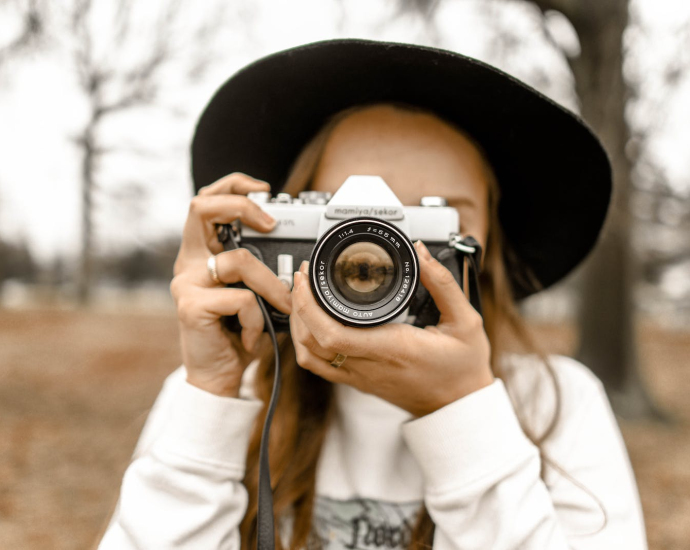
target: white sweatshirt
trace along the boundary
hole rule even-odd
[[[317,468],[314,528],[328,549],[402,548],[408,543],[414,516],[424,502],[435,524],[434,550],[579,549],[647,549],[643,518],[636,483],[621,434],[600,381],[583,365],[565,356],[551,356],[563,394],[559,425],[543,447],[546,453],[570,478],[547,463],[545,483],[539,476],[541,462],[538,451],[519,427],[517,411],[538,434],[549,423],[555,402],[551,381],[533,356],[504,356],[505,384],[501,379],[420,419],[385,401],[345,385],[336,385],[337,415],[328,430]],[[253,365],[245,377],[239,399],[214,395],[187,383],[183,365],[168,376],[148,418],[130,464],[123,477],[120,498],[98,550],[235,549],[241,547],[238,526],[246,511],[247,493],[242,481],[251,429],[262,404],[250,392]],[[280,521],[281,535],[287,543],[291,521]]]

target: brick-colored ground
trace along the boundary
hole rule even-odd
[[[180,364],[175,313],[125,314],[79,311],[0,311],[0,548],[30,550],[82,550],[94,547],[117,496],[120,481],[145,418],[165,376]],[[690,421],[689,333],[669,333],[647,326],[640,333],[645,374],[656,397],[678,419],[675,425],[621,422],[640,487],[651,549],[660,550],[690,548]],[[551,351],[570,353],[574,340],[573,330],[562,327],[543,327],[538,330]]]

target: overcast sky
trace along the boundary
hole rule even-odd
[[[526,38],[519,50],[497,58],[488,17],[473,1],[446,1],[437,16],[438,36],[434,36],[417,20],[405,18],[391,22],[391,3],[366,0],[344,0],[341,6],[334,0],[248,1],[230,3],[240,11],[230,14],[215,43],[204,45],[217,62],[205,77],[191,84],[180,79],[181,66],[172,65],[165,75],[166,88],[159,108],[135,110],[112,118],[102,129],[105,142],[128,149],[107,156],[100,170],[96,220],[98,246],[108,249],[150,242],[154,237],[181,232],[191,194],[187,149],[196,118],[215,88],[237,69],[258,56],[306,42],[345,36],[408,42],[431,43],[491,62],[532,84],[568,107],[577,109],[567,65],[539,33],[534,11],[526,10],[517,3],[492,17],[499,17]],[[0,233],[5,239],[26,239],[39,260],[78,253],[80,224],[79,153],[70,139],[85,124],[87,104],[78,87],[70,53],[71,37],[66,34],[56,37],[47,50],[0,68]],[[633,6],[643,24],[626,35],[631,52],[625,69],[631,78],[642,79],[642,101],[630,112],[635,124],[654,127],[653,155],[668,172],[675,188],[690,195],[690,78],[685,74],[673,94],[667,91],[659,70],[666,60],[682,51],[690,56],[690,44],[681,49],[677,29],[690,21],[690,3],[685,0],[635,0]],[[577,41],[566,23],[555,17],[551,29],[566,50],[577,51]],[[145,197],[136,204],[123,198],[133,183],[144,185]],[[0,34],[12,32],[12,21],[0,12]],[[98,24],[106,37],[110,20],[105,15]],[[196,2],[194,17],[210,17],[197,9],[212,4]],[[122,55],[139,56],[143,42]],[[157,10],[158,2],[145,2],[148,10]],[[549,75],[548,83],[539,77]]]

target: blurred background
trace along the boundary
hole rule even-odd
[[[180,364],[175,311],[168,287],[192,190],[187,150],[196,118],[216,88],[233,72],[259,56],[306,42],[336,37],[358,37],[427,44],[461,52],[496,65],[582,115],[604,141],[614,166],[616,188],[611,213],[597,249],[568,280],[520,304],[546,350],[576,357],[589,366],[605,384],[625,437],[642,497],[650,549],[690,548],[690,304],[690,2],[677,0],[311,0],[160,1],[104,0],[0,0],[0,548],[80,549],[94,547],[107,522],[134,445],[163,379]]]

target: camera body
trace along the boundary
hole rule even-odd
[[[419,282],[419,264],[412,242],[421,239],[433,255],[450,269],[457,281],[462,282],[462,267],[452,243],[460,231],[458,210],[447,206],[443,197],[423,197],[419,206],[404,206],[380,176],[354,175],[349,177],[332,197],[327,193],[311,191],[301,192],[297,198],[281,192],[274,198],[268,193],[251,193],[247,196],[278,221],[271,233],[263,233],[237,223],[235,233],[239,245],[246,248],[264,263],[291,289],[294,272],[304,260],[309,261],[309,276],[312,290],[320,306],[342,324],[361,327],[378,325],[388,322],[405,322],[419,326],[436,324],[440,315],[428,293]],[[268,306],[276,331],[289,331],[288,317]],[[223,318],[226,325],[231,331],[240,331],[236,318]]]

